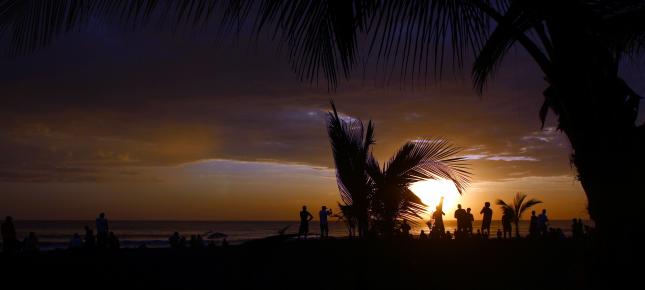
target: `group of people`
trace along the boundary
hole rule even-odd
[[[98,248],[103,249],[120,249],[121,247],[118,237],[111,231],[109,231],[109,225],[105,213],[100,213],[95,221],[96,235],[94,233],[93,229],[87,225],[84,227],[85,233],[83,239],[78,233],[74,233],[69,243],[68,249],[77,249],[81,248],[90,249]]]
[[[25,253],[31,253],[39,251],[39,243],[37,238],[34,232],[30,232],[22,241],[19,241],[17,236],[16,229],[11,216],[7,216],[4,221],[0,227],[0,232],[2,236],[2,248],[3,252],[8,253],[15,253],[21,251]]]
[[[443,211],[443,196],[432,215],[432,220],[427,222],[427,224],[430,230],[429,235],[426,235],[425,231],[421,231],[420,238],[450,239],[454,238],[457,239],[475,237],[481,237],[488,238],[490,234],[490,229],[493,211],[490,207],[490,203],[486,202],[480,212],[482,216],[482,223],[481,228],[477,230],[477,233],[473,233],[474,216],[472,212],[471,208],[463,209],[461,204],[457,204],[457,209],[454,213],[454,217],[457,221],[457,228],[452,234],[450,231],[446,231],[444,226],[443,217],[445,214]]]
[[[300,212],[300,223],[298,233],[298,239],[302,238],[307,239],[309,232],[309,222],[314,218],[312,214],[307,210],[307,206],[303,206]],[[320,239],[328,238],[329,234],[329,230],[328,219],[332,214],[332,210],[327,208],[326,206],[322,206],[319,212],[320,230]]]
[[[540,215],[536,215],[536,211],[532,211],[529,224],[529,237],[533,238],[538,237],[546,237],[549,231],[549,220],[546,213],[546,209],[543,209]]]

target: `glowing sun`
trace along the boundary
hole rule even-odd
[[[410,190],[416,194],[427,206],[428,214],[423,218],[428,218],[436,208],[442,196],[444,197],[443,212],[446,214],[444,218],[452,219],[452,214],[456,208],[457,205],[461,199],[461,196],[452,181],[448,180],[441,179],[437,180],[429,180],[417,182],[410,186]]]

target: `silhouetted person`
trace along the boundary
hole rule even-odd
[[[490,203],[485,201],[485,205],[479,213],[483,215],[481,228],[482,234],[483,236],[487,238],[490,234],[490,228],[492,220],[492,216],[493,212],[491,208],[490,207]]]
[[[531,213],[531,215],[529,225],[529,235],[532,237],[537,237],[538,235],[538,219],[536,215],[536,212],[533,210]]]
[[[501,229],[498,228],[497,232],[496,234],[498,239],[502,239],[503,235],[503,234],[501,230]]]
[[[421,240],[425,240],[429,238],[428,237],[425,232],[426,231],[422,230],[421,231],[419,235],[419,239]]]
[[[508,233],[508,237],[511,238],[512,236],[512,217],[509,212],[504,212],[503,216],[502,217],[503,237],[506,238]]]
[[[461,204],[457,204],[458,209],[454,212],[454,217],[457,221],[457,232],[460,233],[465,231],[466,218],[467,212],[463,209],[462,208]]]
[[[95,237],[93,231],[89,226],[85,226],[84,246],[87,248],[94,248],[96,242]]]
[[[96,220],[96,229],[97,233],[96,235],[97,245],[100,247],[106,247],[107,245],[108,236],[109,232],[108,221],[105,217],[105,213],[100,213],[99,217]]]
[[[8,253],[16,252],[19,248],[19,244],[17,239],[16,230],[13,222],[13,218],[11,216],[7,216],[4,221],[0,227],[0,232],[2,235],[3,245],[2,243],[3,248],[3,252]]]
[[[34,253],[39,251],[39,243],[37,238],[34,232],[30,232],[27,237],[23,240],[23,251],[27,253]]]
[[[332,215],[332,213],[331,209],[327,209],[326,206],[322,206],[322,207],[319,213],[320,223],[320,238],[322,239],[328,237],[329,232],[328,223],[328,217]]]
[[[227,247],[229,244],[226,238],[225,237],[222,241],[222,245],[223,247]]]
[[[107,243],[108,248],[115,250],[117,250],[121,248],[119,239],[118,238],[114,233],[115,232],[109,232],[108,236]]]
[[[74,234],[70,240],[68,247],[70,249],[78,249],[82,247],[83,246],[83,242],[80,235],[78,233],[74,233]]]
[[[466,210],[465,221],[465,230],[468,235],[472,235],[473,229],[474,217],[472,213],[471,212],[471,208],[467,208]]]
[[[300,214],[300,223],[298,235],[298,239],[302,235],[303,235],[306,240],[308,235],[309,229],[309,223],[313,218],[313,216],[307,211],[307,207],[303,205],[301,213]]]
[[[450,231],[446,231],[445,234],[445,239],[450,240],[452,239],[452,233],[451,235]]]
[[[549,220],[546,214],[546,209],[543,209],[541,214],[538,216],[537,220],[538,230],[542,236],[546,236],[547,235],[548,225]]]
[[[408,238],[410,236],[410,232],[411,228],[410,226],[407,222],[407,220],[403,220],[403,222],[401,226],[401,233],[404,238]]]
[[[446,214],[442,211],[442,207],[444,198],[442,197],[441,197],[439,205],[436,206],[436,209],[432,216],[434,220],[434,224],[431,232],[431,236],[439,238],[443,236],[445,230],[443,220],[443,215],[445,215]]]
[[[168,240],[169,242],[170,247],[174,249],[180,248],[181,237],[178,232],[174,232],[173,235],[170,236]]]

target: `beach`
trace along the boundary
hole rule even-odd
[[[588,278],[585,265],[589,265],[588,242],[571,240],[460,240],[442,241],[409,239],[388,241],[376,240],[365,241],[346,239],[328,239],[290,240],[274,237],[231,246],[200,249],[178,249],[156,248],[91,251],[71,251],[55,250],[32,255],[24,254],[17,256],[0,255],[0,271],[4,285],[22,285],[29,288],[44,287],[48,289],[86,289],[90,288],[115,289],[136,287],[146,289],[333,289],[586,289]]]
[[[149,248],[161,248],[168,247],[168,238],[176,231],[187,238],[193,235],[201,235],[205,237],[210,233],[216,232],[225,234],[230,244],[240,244],[252,240],[277,235],[279,230],[286,228],[285,234],[295,233],[298,229],[298,221],[110,221],[110,230],[115,232],[121,243],[122,248],[136,248],[144,245]],[[96,221],[24,221],[18,220],[16,223],[17,235],[20,241],[31,232],[35,232],[39,240],[41,250],[63,249],[67,248],[71,237],[75,233],[84,235],[83,226],[88,225],[93,228]],[[348,235],[344,222],[330,221],[329,226],[331,237],[343,238]],[[570,236],[571,220],[553,220],[550,225],[555,228],[561,228],[566,236]],[[411,234],[418,235],[422,229],[428,234],[427,226],[422,222],[412,224]],[[310,226],[311,236],[316,237],[319,231],[319,221],[311,221]],[[521,221],[520,226],[520,235],[525,236],[528,232],[528,221]],[[452,232],[456,229],[456,221],[448,219],[445,223],[446,229]],[[501,225],[500,221],[493,220],[491,229],[494,233]],[[473,226],[475,230],[481,226],[481,221],[477,220]],[[212,240],[217,244],[221,243],[221,239]],[[589,220],[584,223],[590,224]]]

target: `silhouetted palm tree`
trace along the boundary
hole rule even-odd
[[[457,187],[460,193],[469,182],[469,174],[463,162],[463,158],[453,157],[459,152],[458,148],[451,146],[446,140],[433,140],[423,139],[410,141],[403,145],[395,155],[381,168],[375,158],[371,156],[367,169],[374,185],[374,197],[372,201],[372,211],[383,234],[388,235],[394,232],[397,222],[404,219],[415,222],[425,210],[425,206],[417,195],[408,188],[412,183],[423,180],[440,178],[452,180]]]
[[[645,0],[415,0],[403,1],[355,0],[337,1],[332,0],[310,1],[178,0],[174,1],[128,0],[0,0],[0,36],[10,35],[10,41],[15,52],[26,52],[49,43],[56,35],[102,19],[114,19],[126,27],[152,23],[160,26],[200,28],[219,17],[227,27],[242,28],[247,19],[253,20],[256,29],[273,28],[280,39],[289,46],[289,53],[294,67],[301,77],[312,80],[322,76],[333,86],[337,83],[339,73],[348,78],[363,51],[376,56],[382,64],[401,71],[403,78],[429,75],[440,76],[446,63],[452,63],[452,68],[460,69],[468,56],[475,56],[472,71],[475,87],[481,92],[510,49],[516,46],[523,48],[542,71],[548,84],[539,116],[543,123],[550,108],[558,117],[558,127],[569,139],[574,153],[572,159],[588,199],[588,209],[601,237],[608,237],[616,230],[631,233],[645,223],[645,183],[641,182],[642,166],[645,162],[645,126],[636,124],[640,97],[618,76],[621,62],[637,59],[645,47]],[[637,201],[637,209],[627,212],[621,211],[621,203],[625,198]],[[366,42],[357,40],[362,33],[372,40]],[[607,156],[607,152],[619,152],[624,157]],[[359,49],[365,43],[369,49]]]
[[[328,113],[328,131],[336,167],[338,186],[341,194],[343,214],[353,216],[359,223],[359,236],[364,236],[372,218],[372,224],[384,235],[392,234],[399,220],[406,219],[413,221],[425,210],[423,203],[409,188],[412,183],[420,180],[441,178],[452,180],[461,193],[468,183],[470,175],[462,158],[453,156],[459,152],[458,148],[451,146],[446,140],[417,140],[408,142],[381,168],[376,159],[371,153],[371,146],[374,142],[374,129],[370,120],[365,133],[362,121],[349,117],[341,118],[332,102],[333,111]]]
[[[367,165],[370,158],[370,147],[374,142],[373,134],[374,132],[372,123],[370,121],[365,131],[362,121],[354,119],[348,118],[347,121],[342,120],[337,111],[335,106],[332,101],[332,107],[333,111],[328,113],[327,129],[331,145],[336,169],[337,181],[342,201],[347,208],[345,214],[351,215],[348,218],[356,219],[358,236],[363,238],[367,232],[369,221],[369,204],[373,191],[372,182],[367,172]]]
[[[516,193],[512,204],[509,204],[499,198],[496,202],[496,204],[499,205],[504,213],[508,213],[513,219],[515,225],[516,237],[520,238],[519,224],[521,217],[526,210],[534,206],[543,202],[536,199],[531,199],[525,202],[526,194]]]

